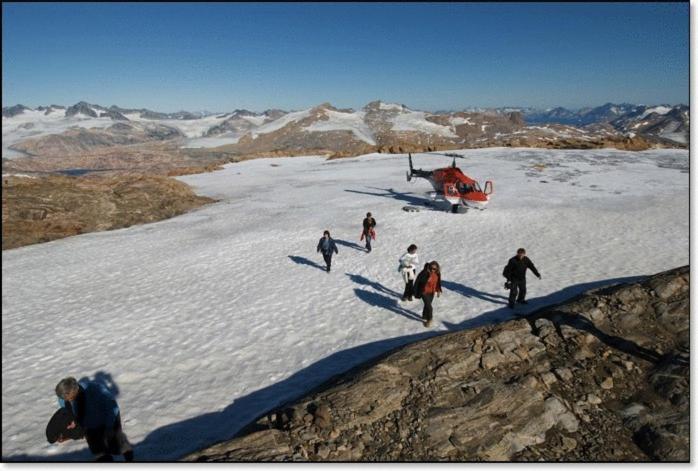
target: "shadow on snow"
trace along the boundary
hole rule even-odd
[[[158,461],[173,460],[221,441],[230,439],[241,432],[253,430],[253,421],[286,404],[297,400],[323,388],[339,376],[377,362],[398,348],[411,343],[447,333],[442,331],[427,331],[419,333],[375,341],[334,353],[300,370],[283,380],[236,399],[222,411],[209,413],[163,426],[151,432],[140,442],[133,445],[137,461]],[[526,308],[513,311],[508,308],[499,308],[459,323],[442,322],[449,332],[475,328],[525,316],[562,302],[591,289],[617,284],[636,282],[646,277],[625,277],[575,285],[545,296],[530,299]],[[16,455],[2,458],[5,461],[91,461],[92,457],[87,449],[49,456]],[[369,304],[379,306],[410,318],[414,315],[400,307],[385,295],[356,288],[357,296]],[[580,327],[607,341],[615,348],[627,348],[652,361],[657,359],[655,352],[640,350],[627,343],[582,323]],[[397,294],[393,291],[358,275],[346,274],[357,283],[366,285],[392,296]],[[496,297],[450,282],[447,288],[465,295]],[[301,257],[288,256],[295,262],[322,268],[315,263]],[[129,411],[123,411],[122,417],[129,417]],[[123,430],[128,435],[128,425]]]
[[[391,188],[389,189],[370,187],[372,189],[381,191],[382,193],[369,192],[356,190],[346,189],[343,191],[359,194],[391,198],[400,201],[405,202],[410,205],[421,206],[426,206],[431,202],[425,197],[414,196],[414,193],[406,192],[399,192],[395,191]]]
[[[326,267],[315,262],[304,257],[289,255],[288,258],[295,263],[301,265],[306,265],[325,271]]]
[[[363,252],[367,251],[364,247],[356,243],[342,240],[338,239],[334,239],[334,240],[337,245],[346,247],[354,249]]]

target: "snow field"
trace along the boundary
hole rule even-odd
[[[3,458],[90,459],[83,442],[48,446],[43,430],[56,405],[53,388],[63,376],[108,376],[118,388],[124,428],[140,460],[172,459],[231,436],[259,414],[380,353],[423,336],[508,318],[501,269],[519,246],[525,247],[544,279],[529,276],[529,305],[516,311],[526,313],[589,288],[589,283],[646,275],[688,263],[688,180],[686,151],[621,152],[608,150],[562,151],[519,149],[487,149],[461,152],[468,159],[456,163],[481,184],[492,178],[496,190],[486,211],[456,214],[426,209],[414,214],[401,211],[402,206],[419,204],[431,187],[422,179],[405,182],[406,156],[373,154],[357,158],[327,161],[318,157],[261,159],[232,164],[217,172],[179,177],[198,192],[221,201],[170,220],[114,231],[89,234],[3,252]],[[396,267],[408,244],[418,244],[421,264],[438,259],[443,269],[444,295],[435,301],[434,326],[426,330],[419,321],[422,302],[400,303],[403,284]],[[330,230],[339,247],[330,275],[322,271],[323,261],[314,249],[324,229]],[[378,221],[373,253],[361,251],[361,220],[369,210]],[[414,167],[428,169],[450,164],[450,158],[414,154]]]

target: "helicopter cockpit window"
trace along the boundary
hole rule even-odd
[[[461,182],[459,182],[457,186],[459,192],[462,193],[467,193],[472,191],[472,187],[471,186]]]

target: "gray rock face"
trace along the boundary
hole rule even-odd
[[[640,283],[597,289],[527,317],[477,329],[443,335],[403,347],[365,369],[354,370],[300,401],[270,412],[247,429],[264,430],[242,436],[188,456],[186,460],[212,461],[247,460],[323,461],[342,460],[383,461],[405,460],[488,461],[612,461],[689,460],[689,401],[688,318],[689,268],[683,267],[656,275]]]
[[[112,110],[108,110],[108,111],[100,113],[100,117],[107,117],[117,121],[130,121],[124,115],[116,111]]]
[[[74,116],[78,114],[81,114],[92,117],[98,117],[98,113],[94,110],[100,108],[82,101],[66,109],[65,117],[69,117]]]
[[[16,116],[23,113],[24,111],[30,109],[26,107],[23,105],[19,104],[11,107],[3,107],[2,110],[2,116],[5,117],[11,117]]]

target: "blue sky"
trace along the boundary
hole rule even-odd
[[[455,109],[471,106],[596,106],[610,101],[655,104],[689,103],[689,3],[573,3],[409,3],[303,4],[143,3],[47,3],[25,4],[4,2],[3,7],[2,106],[20,103],[30,106],[53,103],[68,105],[83,100],[93,103],[171,111],[183,109],[221,111],[243,108],[259,111],[267,108],[300,109],[330,101],[334,106],[359,108],[376,98],[426,110]]]

